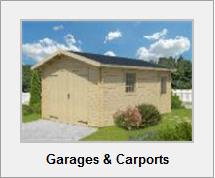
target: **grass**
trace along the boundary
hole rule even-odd
[[[28,113],[30,114],[26,114],[24,115],[23,113],[22,122],[24,122],[25,123],[35,121],[40,119],[41,117],[41,115],[37,113]]]
[[[22,122],[25,123],[35,121],[41,118],[40,110],[37,108],[40,106],[34,106],[34,107],[27,105],[22,105]]]
[[[146,135],[150,135],[158,133],[160,130],[169,132],[168,131],[170,126],[173,128],[179,123],[183,121],[186,121],[192,123],[192,110],[190,109],[176,109],[171,112],[172,113],[163,114],[160,123],[157,125],[147,127],[134,130],[129,130],[131,131],[115,126],[113,126],[98,128],[98,131],[82,139],[82,141],[119,141],[138,140],[139,137],[141,141],[144,135],[145,136],[144,140],[146,141],[147,139]],[[152,137],[149,137],[150,141],[161,140],[158,138],[156,137],[155,136],[153,140]]]

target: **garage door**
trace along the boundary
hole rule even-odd
[[[49,118],[52,118],[61,121],[71,123],[87,123],[88,117],[88,68],[80,65],[78,66],[71,63],[65,63],[52,66],[52,72],[49,73],[45,83],[44,91],[44,95],[45,99],[43,100],[45,104],[45,111]]]
[[[87,124],[88,118],[88,103],[87,99],[88,97],[87,93],[88,87],[87,88],[88,76],[88,69],[84,67],[78,67],[80,68],[70,69],[73,71],[68,73],[68,112],[69,110],[68,117],[69,121]]]
[[[45,107],[47,111],[46,112],[48,113],[48,117],[54,119],[63,121],[67,121],[68,113],[67,104],[66,106],[67,100],[65,93],[67,92],[68,84],[66,81],[67,81],[67,73],[65,69],[59,69],[54,72],[48,75],[47,79],[46,80],[45,89],[44,93],[45,93],[43,102],[45,102]]]

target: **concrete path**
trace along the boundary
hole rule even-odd
[[[22,123],[21,130],[21,142],[50,142],[70,142],[77,141],[86,136],[89,135],[97,130],[96,128],[84,126],[80,126],[68,124],[61,123],[47,120],[37,120],[39,121],[35,121],[28,123]]]

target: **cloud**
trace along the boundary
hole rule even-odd
[[[158,62],[158,59],[161,57],[171,57],[169,56],[175,57],[179,56],[190,49],[190,40],[186,37],[181,36],[177,36],[173,39],[161,39],[153,43],[148,47],[150,48],[142,47],[141,47],[138,49],[136,54],[139,59],[142,59],[147,61],[151,61]]]
[[[65,42],[70,46],[74,46],[72,45],[76,44],[76,40],[74,36],[71,34],[66,34],[68,35],[64,36]]]
[[[111,32],[109,32],[106,36],[104,42],[104,43],[108,43],[106,42],[111,41],[118,38],[122,37],[122,33],[118,30]]]
[[[146,39],[151,40],[157,40],[165,36],[168,32],[168,31],[165,27],[162,31],[152,34],[154,35],[148,36],[144,36]]]
[[[49,38],[45,38],[33,43],[26,43],[22,45],[23,54],[31,58],[36,61],[39,61],[46,56],[57,51],[58,49],[67,50],[77,51],[81,51],[81,48],[76,45],[76,40],[73,35],[69,34],[64,37],[65,43],[59,43],[56,41]]]
[[[55,31],[63,30],[64,28],[64,26],[62,25],[57,25],[59,26],[54,26],[53,29]]]
[[[111,56],[116,56],[116,54],[112,51],[108,51],[104,53],[104,55]]]

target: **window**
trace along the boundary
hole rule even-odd
[[[136,78],[136,74],[134,73],[126,73],[126,92],[134,92],[135,90]]]
[[[165,94],[166,92],[167,78],[165,77],[161,77],[161,94]]]

